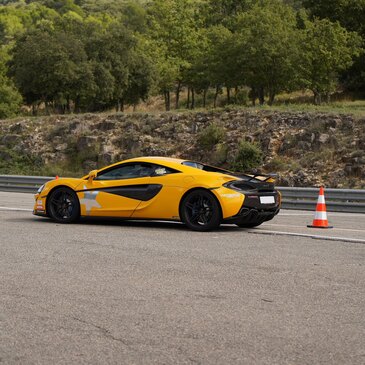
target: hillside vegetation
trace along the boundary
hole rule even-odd
[[[255,166],[266,172],[277,172],[279,176],[278,183],[282,185],[297,186],[318,186],[322,184],[328,187],[349,188],[365,188],[365,119],[356,119],[351,115],[299,112],[283,112],[268,110],[254,110],[227,109],[211,111],[174,113],[170,112],[152,114],[140,113],[92,114],[30,118],[3,121],[0,125],[0,173],[56,176],[81,176],[90,170],[134,156],[150,155],[171,156],[202,161],[238,171],[248,171]]]
[[[334,91],[349,92],[361,96],[365,91],[365,58],[364,54],[365,22],[365,0],[324,0],[320,1],[268,0],[93,0],[1,0],[0,5],[0,118],[12,117],[18,114],[60,114],[109,111],[114,108],[119,112],[129,106],[136,108],[140,102],[160,95],[166,110],[183,108],[190,109],[229,105],[274,104],[279,94],[309,89],[313,103],[329,102]]]

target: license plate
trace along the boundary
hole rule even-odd
[[[275,203],[275,199],[274,196],[264,196],[260,197],[260,203],[263,204],[273,204]]]

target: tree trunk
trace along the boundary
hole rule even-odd
[[[239,103],[238,102],[237,98],[239,90],[239,87],[237,86],[235,86],[235,95],[234,96],[235,100],[235,104]]]
[[[187,89],[188,93],[187,96],[186,109],[189,109],[190,105],[190,87],[188,87],[188,91]]]
[[[69,115],[71,112],[71,108],[70,99],[71,98],[67,97],[66,102],[66,110]]]
[[[271,106],[272,106],[275,98],[275,93],[272,91],[270,91],[269,96],[269,100],[268,104]]]
[[[313,91],[314,95],[314,104],[317,105],[321,105],[322,97],[321,99],[321,94],[319,92],[315,91]]]
[[[75,113],[79,113],[80,109],[79,111],[80,108],[79,106],[80,104],[80,98],[78,95],[75,99],[75,103],[74,110],[75,108]]]
[[[120,101],[118,100],[115,107],[116,108],[116,112],[120,112],[121,108]]]
[[[203,108],[207,107],[206,106],[206,103],[207,89],[205,88],[203,92]]]
[[[195,92],[193,88],[191,90],[191,109],[194,109],[195,107]]]
[[[256,106],[257,92],[255,87],[251,87],[251,89],[249,95],[250,98],[252,103],[252,106]]]
[[[175,105],[175,109],[179,109],[179,102],[181,87],[181,82],[179,81],[176,88],[176,96]]]
[[[227,89],[227,104],[230,104],[231,102],[230,92],[230,88],[229,87],[225,88]]]
[[[326,94],[326,102],[329,103],[331,102],[331,96],[329,92],[327,93]]]
[[[260,87],[258,93],[259,101],[260,105],[263,105],[265,102],[264,88],[262,87]]]
[[[169,91],[165,91],[164,93],[165,105],[165,109],[166,111],[170,111],[170,93]]]
[[[45,103],[45,109],[46,115],[50,115],[49,108],[49,104],[46,100]]]
[[[214,108],[218,107],[217,106],[217,100],[219,92],[219,86],[216,86],[216,89],[214,99]]]

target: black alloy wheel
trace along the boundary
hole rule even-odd
[[[52,192],[47,200],[47,210],[48,214],[51,218],[57,222],[62,223],[68,223],[75,222],[79,218],[80,214],[80,206],[79,201],[75,192],[70,189],[65,187],[60,187],[62,188],[58,188]]]
[[[185,197],[181,205],[181,217],[183,222],[191,229],[197,231],[209,231],[218,228],[221,222],[221,212],[219,204],[213,195],[209,192],[205,190],[199,189],[191,192]]]

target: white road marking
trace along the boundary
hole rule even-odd
[[[26,211],[30,212],[34,211],[31,209],[21,208],[5,207],[1,207],[0,205],[0,210],[11,211]]]
[[[321,240],[338,241],[356,243],[360,243],[365,244],[365,240],[361,239],[344,237],[328,236],[300,233],[291,232],[275,231],[265,230],[258,228],[254,229],[248,229],[247,231],[251,233],[257,234],[278,235],[291,236],[300,237],[304,237]],[[22,211],[31,212],[34,210],[24,208],[8,207],[4,207],[0,206],[0,211]],[[269,226],[285,227],[302,228],[304,227],[298,226],[285,225],[275,224],[271,224],[265,223],[266,226],[271,225]],[[330,230],[337,230],[357,232],[365,232],[365,230],[359,230],[336,228]],[[365,216],[360,214],[357,216]]]
[[[337,212],[331,212],[327,211],[327,214],[330,216],[345,217],[350,217],[348,216],[355,217],[364,217],[365,219],[365,214],[357,213],[343,212],[345,213]],[[284,212],[280,211],[278,215],[281,216],[309,216],[314,217],[315,213],[315,211],[314,211],[311,213],[306,213],[302,212],[292,211],[292,213],[286,213],[287,211]]]
[[[301,233],[287,232],[277,231],[273,231],[258,229],[248,229],[250,230],[246,230],[250,233],[261,234],[274,235],[291,236],[300,237],[304,237],[321,240],[339,241],[355,243],[360,243],[365,244],[365,240],[355,238],[341,237],[330,236],[314,235]]]
[[[288,224],[284,225],[280,224],[273,224],[265,223],[265,226],[280,227],[284,227],[301,228],[306,228],[306,225],[300,226],[292,225]],[[331,230],[347,231],[352,232],[364,232],[365,234],[365,230],[352,229],[346,228],[341,228],[333,227]]]

